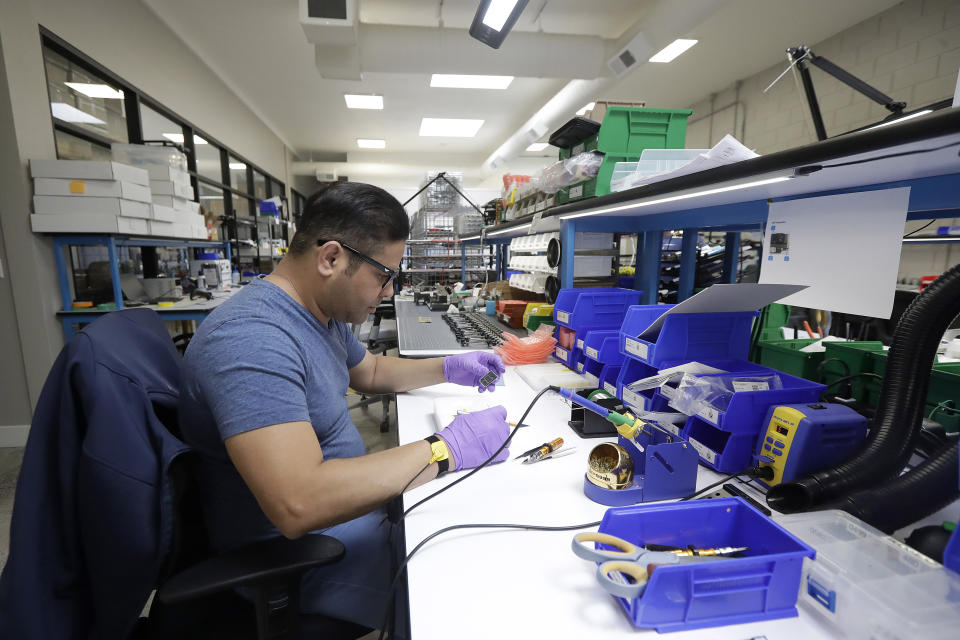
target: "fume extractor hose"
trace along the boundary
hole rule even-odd
[[[886,520],[898,511],[904,512],[900,519],[910,517],[917,520],[957,497],[957,444],[951,446],[901,478],[896,478],[911,456],[921,426],[931,368],[941,336],[960,311],[960,265],[956,265],[931,283],[909,306],[898,323],[888,355],[886,372],[877,409],[866,445],[858,454],[832,469],[819,471],[794,481],[775,486],[767,493],[767,503],[783,513],[805,511],[862,490],[848,502],[840,501],[828,507],[848,508],[873,514],[870,520]],[[870,492],[886,496],[886,500],[866,502],[866,494]],[[888,487],[879,486],[892,480]],[[879,514],[886,509],[890,514]]]

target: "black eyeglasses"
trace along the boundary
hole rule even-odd
[[[352,253],[368,264],[376,268],[384,279],[381,285],[381,289],[385,288],[394,280],[398,277],[398,272],[386,266],[343,242],[338,240],[333,240],[345,249]],[[317,243],[318,247],[332,240],[318,239]]]

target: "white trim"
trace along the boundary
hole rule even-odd
[[[0,447],[24,447],[27,441],[30,425],[0,425]]]

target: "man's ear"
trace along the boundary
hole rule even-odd
[[[336,242],[328,242],[321,246],[318,246],[315,250],[315,266],[316,270],[321,276],[328,277],[332,276],[336,271],[339,262],[346,259],[345,253],[341,247]]]

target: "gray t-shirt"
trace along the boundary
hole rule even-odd
[[[180,422],[185,441],[200,452],[199,477],[208,529],[214,546],[223,550],[280,534],[264,514],[229,458],[223,441],[233,435],[279,423],[307,421],[313,425],[325,459],[357,457],[366,453],[362,439],[349,417],[345,395],[349,384],[348,370],[359,364],[367,351],[344,323],[332,319],[326,327],[281,289],[266,280],[256,279],[205,318],[189,345],[184,360],[181,389]]]

